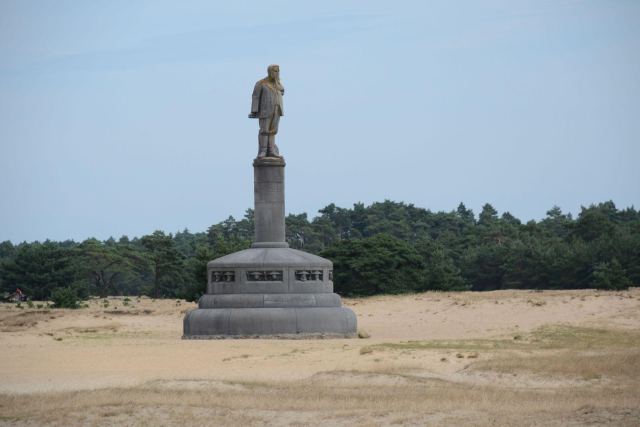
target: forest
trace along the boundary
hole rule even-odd
[[[317,254],[334,262],[334,291],[345,296],[362,296],[419,292],[429,290],[452,291],[488,291],[500,289],[594,289],[617,290],[640,286],[640,212],[633,207],[620,210],[610,201],[582,208],[575,218],[554,205],[541,221],[522,222],[507,211],[500,216],[491,204],[485,204],[477,216],[462,203],[452,212],[435,212],[409,204],[387,200],[366,206],[357,202],[351,209],[328,205],[310,220],[306,213],[286,217],[286,238],[292,248]],[[188,229],[172,234],[159,230],[139,238],[119,237],[102,241],[92,238],[79,242],[71,240],[12,244],[10,240],[0,243],[0,296],[7,298],[19,288],[29,300],[46,301],[62,292],[81,300],[91,296],[128,295],[147,295],[154,298],[181,298],[195,302],[205,291],[207,261],[250,247],[254,234],[252,209],[248,209],[241,221],[231,217],[209,227],[206,232],[191,233]]]

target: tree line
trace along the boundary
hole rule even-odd
[[[619,211],[612,201],[582,208],[576,218],[554,205],[543,220],[523,223],[508,212],[499,215],[491,204],[485,204],[478,216],[462,203],[452,212],[434,212],[408,204],[386,200],[369,206],[357,202],[351,209],[329,205],[319,211],[319,215],[310,220],[306,213],[286,217],[286,238],[292,248],[317,254],[333,261],[335,291],[343,295],[355,296],[435,290],[560,289],[625,289],[631,286],[640,286],[640,213],[632,207]],[[158,231],[140,238],[112,237],[104,241],[91,238],[79,243],[72,240],[13,244],[9,241],[0,243],[0,293],[7,295],[20,288],[27,297],[36,300],[48,300],[55,290],[64,289],[83,299],[93,295],[148,295],[155,298],[183,298],[195,302],[205,291],[207,261],[250,247],[254,236],[253,210],[249,208],[241,220],[229,218],[208,228],[206,232],[193,233],[186,229],[175,234]]]

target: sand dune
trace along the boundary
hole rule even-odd
[[[429,422],[439,425],[528,425],[561,425],[582,424],[631,425],[640,423],[640,288],[624,292],[568,291],[502,291],[482,293],[430,293],[343,300],[358,315],[359,329],[371,336],[367,339],[310,341],[256,340],[181,341],[182,318],[195,304],[170,300],[134,299],[127,308],[120,298],[110,298],[106,309],[100,299],[89,301],[89,308],[78,310],[19,309],[7,304],[0,305],[0,394],[0,424],[74,424],[135,425],[141,423],[176,425],[344,425],[418,425]]]

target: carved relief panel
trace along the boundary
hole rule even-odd
[[[283,281],[283,271],[247,271],[246,273],[248,282],[265,281]]]
[[[219,282],[235,282],[235,272],[233,271],[212,271],[211,274],[211,281],[212,283]]]
[[[323,274],[322,270],[295,270],[295,280],[303,282],[312,281],[323,281]]]

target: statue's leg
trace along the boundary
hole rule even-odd
[[[278,147],[275,143],[275,135],[270,135],[269,137],[268,152],[268,156],[271,157],[277,157],[281,158],[282,156],[279,155],[279,151]]]
[[[269,139],[269,135],[264,134],[260,134],[259,137],[259,150],[257,158],[262,158],[267,156]]]
[[[269,130],[268,150],[267,152],[269,157],[273,157],[282,158],[279,154],[279,150],[275,142],[275,135],[277,134],[280,117],[280,115],[277,110],[270,119]]]
[[[269,123],[269,119],[260,118],[259,121],[260,128],[259,133],[259,149],[258,153],[257,158],[262,158],[267,156],[268,147],[269,139],[268,129]]]

